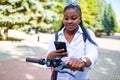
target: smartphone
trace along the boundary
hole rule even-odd
[[[60,53],[64,52],[67,52],[66,43],[64,42],[56,41],[54,42],[56,49],[56,50],[63,49],[65,50]]]

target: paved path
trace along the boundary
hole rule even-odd
[[[46,54],[45,55],[47,48],[48,44],[47,43],[30,41],[24,41],[22,42],[0,42],[0,80],[50,80],[50,71],[44,69],[43,66],[42,66],[38,64],[27,63],[26,64],[25,59],[27,56],[31,57],[44,58]],[[98,42],[100,47],[99,50],[99,58],[97,63],[94,68],[90,71],[90,80],[120,80],[120,61],[119,63],[120,57],[120,40],[110,39],[98,38]]]
[[[90,80],[120,80],[120,66],[119,68],[120,64],[120,60],[119,62],[120,58],[120,40],[110,39],[104,39],[104,38],[102,39],[98,38],[100,48],[99,51],[99,58],[97,63],[93,69],[92,69],[90,73],[91,77],[90,75]]]
[[[4,61],[12,59],[19,58],[23,56],[27,56],[31,55],[40,54],[41,53],[42,54],[46,52],[48,45],[47,43],[43,43],[42,41],[42,43],[34,41],[29,41],[15,42],[5,41],[1,41],[0,44],[0,61]]]

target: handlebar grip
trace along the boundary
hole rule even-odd
[[[63,68],[69,68],[68,65],[64,64],[63,63]]]
[[[46,59],[48,60],[43,59],[39,58],[41,59],[35,58],[28,58],[30,57],[26,58],[26,62],[38,63],[39,64],[44,65],[45,63],[48,67],[52,67],[50,66],[55,67],[57,67],[60,66],[58,67],[63,69],[64,68],[69,68],[68,65],[67,65],[63,62],[60,60],[60,63],[58,59],[53,60],[51,59]],[[82,68],[78,71],[84,71],[84,68]],[[62,66],[62,67],[61,68],[61,66]]]
[[[67,68],[70,69],[70,67],[66,64],[62,62],[61,65],[62,63],[63,68]],[[83,73],[84,69],[83,67],[81,68],[77,71],[82,71]]]
[[[26,62],[38,63],[42,65],[46,64],[45,63],[45,59],[41,59],[31,58],[26,58]]]

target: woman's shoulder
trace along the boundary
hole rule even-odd
[[[86,28],[87,32],[92,35],[94,35],[94,33],[90,28]]]
[[[95,34],[91,29],[87,28],[86,29],[91,38],[95,38],[96,37]]]

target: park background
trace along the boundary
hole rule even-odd
[[[53,33],[54,33],[60,28],[63,17],[62,12],[65,5],[71,1],[75,1],[73,0],[0,0],[0,80],[48,80],[50,76],[50,72],[45,70],[43,66],[39,65],[29,64],[25,62],[25,58],[29,56],[33,57],[44,58],[46,54],[48,43]],[[120,62],[118,62],[120,58],[120,51],[119,47],[120,43],[120,28],[118,15],[116,11],[113,7],[113,2],[109,0],[76,0],[80,6],[82,10],[82,16],[84,24],[86,28],[90,28],[95,34],[97,38],[100,49],[99,48],[100,57],[97,64],[93,70],[92,69],[90,75],[90,80],[119,80],[120,78],[120,73],[119,69]],[[117,3],[117,0],[113,1]]]

